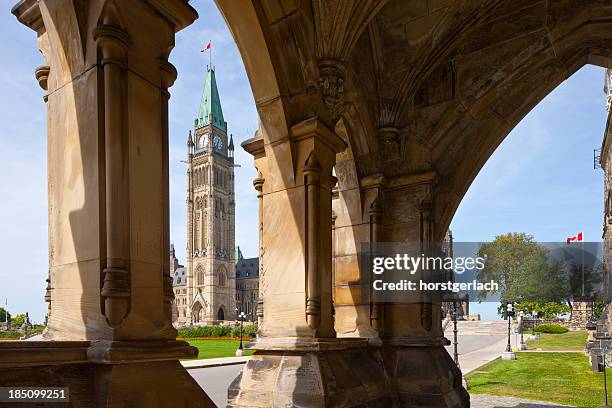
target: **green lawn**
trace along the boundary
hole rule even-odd
[[[187,340],[190,345],[198,348],[199,352],[197,359],[219,358],[224,357],[234,357],[240,342],[239,340]],[[251,355],[255,352],[251,350],[245,350],[244,355]],[[244,341],[243,345],[247,343]]]
[[[530,340],[526,342],[529,349],[532,350],[539,348],[545,351],[571,350],[582,351],[585,347],[587,336],[587,331],[570,331],[562,334],[550,334],[542,333],[539,340]]]
[[[603,374],[591,372],[587,357],[579,353],[537,353],[519,352],[515,361],[497,359],[468,374],[466,378],[469,386],[469,393],[480,393],[494,395],[509,396],[553,402],[585,408],[598,407],[603,403]]]

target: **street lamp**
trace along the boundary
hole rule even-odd
[[[507,343],[506,350],[502,354],[502,360],[515,360],[516,356],[511,346],[511,314],[513,310],[513,306],[511,303],[507,303],[505,309],[506,313],[505,313],[508,320],[507,337]]]
[[[454,361],[458,368],[460,368],[459,364],[458,351],[458,339],[457,332],[458,334],[457,323],[457,304],[455,299],[452,303],[453,307],[451,314],[452,319],[453,323],[454,347]]]
[[[236,356],[241,356],[244,354],[243,347],[243,322],[246,315],[243,311],[239,313],[238,317],[240,321],[240,342],[239,347],[236,352]]]
[[[518,347],[520,351],[525,350],[527,350],[527,346],[524,342],[523,332],[524,334],[523,325],[524,313],[523,311],[519,311],[519,321],[520,339],[520,343]]]

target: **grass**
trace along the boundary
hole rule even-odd
[[[539,348],[545,351],[560,351],[558,350],[566,351],[573,350],[580,351],[584,350],[587,337],[587,331],[570,331],[562,334],[550,334],[542,333],[539,340],[530,340],[526,342],[529,349],[532,350]]]
[[[466,378],[469,386],[470,393],[479,393],[502,396],[510,396],[552,402],[584,408],[599,407],[603,401],[603,374],[592,372],[588,362],[588,358],[581,353],[517,353],[517,360],[511,361],[497,359],[468,374]]]
[[[190,345],[198,348],[199,352],[197,359],[221,358],[224,357],[234,357],[240,342],[239,340],[187,340]],[[255,352],[251,350],[244,350],[244,355],[251,355]],[[243,342],[244,345],[247,342]]]

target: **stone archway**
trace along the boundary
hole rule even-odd
[[[262,122],[256,136],[243,145],[255,158],[260,208],[260,329],[255,344],[258,359],[249,361],[229,390],[229,405],[246,407],[265,403],[319,405],[327,404],[405,406],[416,400],[433,407],[467,407],[470,400],[460,384],[460,373],[446,352],[436,305],[360,304],[361,316],[343,312],[334,317],[332,303],[332,202],[336,181],[331,172],[349,146],[347,169],[337,177],[351,177],[352,194],[338,194],[346,209],[337,213],[335,237],[428,243],[441,238],[470,181],[506,134],[539,100],[584,63],[610,65],[612,32],[610,7],[600,1],[441,1],[430,7],[423,2],[395,0],[329,1],[217,0],[240,50]],[[150,397],[167,406],[211,405],[177,360],[194,356],[195,350],[177,340],[171,321],[172,286],[168,271],[168,92],[177,72],[167,61],[176,32],[196,19],[195,11],[183,0],[130,1],[92,0],[77,6],[70,1],[22,0],[12,12],[36,32],[45,62],[36,72],[48,106],[50,233],[50,318],[46,338],[69,342],[38,344],[46,358],[26,365],[60,366],[79,365],[113,374],[85,379],[100,401],[119,400],[130,406],[150,406]],[[335,288],[334,297],[347,311],[363,299],[348,278]],[[0,347],[2,366],[24,367],[22,345]],[[336,260],[336,276],[359,276],[347,250],[345,264]],[[324,388],[349,375],[360,385]],[[276,378],[304,374],[285,387]],[[343,339],[336,339],[335,318],[342,319]],[[113,382],[123,380],[132,392],[125,396]],[[143,339],[156,346],[142,348]],[[173,398],[190,394],[190,401]]]
[[[222,321],[226,320],[225,319],[225,313],[222,305],[221,307],[219,307],[217,314],[217,320]]]
[[[202,304],[198,301],[196,301],[192,306],[191,313],[192,319],[192,323],[199,323],[204,321],[204,313],[205,309]]]

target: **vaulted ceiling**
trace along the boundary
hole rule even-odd
[[[449,221],[461,198],[486,160],[515,125],[548,93],[587,62],[608,67],[612,56],[612,2],[599,0],[327,0],[255,0],[255,9],[270,56],[286,121],[290,125],[315,114],[325,119],[332,128],[342,119],[360,178],[376,173],[391,177],[434,170],[439,176],[436,207]],[[249,51],[241,49],[248,70]],[[269,103],[254,93],[259,106]]]

